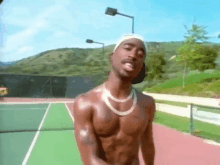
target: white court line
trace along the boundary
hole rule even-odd
[[[35,135],[35,136],[31,144],[25,157],[22,163],[22,165],[26,165],[27,162],[33,149],[35,145],[40,132],[40,130],[43,124],[48,112],[51,105],[52,104],[49,104],[47,109],[45,113],[39,126],[36,134]]]
[[[0,108],[0,112],[2,110],[20,110],[18,111],[23,110],[33,110],[31,109],[36,110],[46,110],[46,108]]]
[[[66,102],[65,105],[68,111],[69,115],[70,115],[73,122],[74,124],[74,118],[69,109],[67,105],[66,106]]]
[[[216,141],[205,139],[207,140],[203,140],[205,143],[217,146],[220,146],[220,143],[214,142]]]

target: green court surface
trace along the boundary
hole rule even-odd
[[[57,103],[47,104],[42,104],[8,104],[0,105],[0,165],[45,165],[71,165],[75,164],[78,165],[82,164],[74,136],[73,128],[73,119],[70,114],[69,110],[65,104],[66,103]]]

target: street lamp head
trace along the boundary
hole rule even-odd
[[[90,39],[87,39],[86,42],[89,43],[93,43],[94,41]]]
[[[117,14],[117,9],[112,8],[108,7],[107,8],[105,12],[105,14],[109,15],[114,16]]]
[[[219,33],[218,38],[220,38],[220,34]]]

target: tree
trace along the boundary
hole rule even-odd
[[[195,61],[197,59],[202,59],[206,56],[203,54],[201,54],[202,46],[198,41],[203,42],[210,38],[206,36],[207,32],[206,30],[206,26],[200,26],[196,24],[193,22],[192,26],[189,30],[185,24],[184,26],[186,30],[187,31],[185,37],[184,35],[185,40],[183,45],[178,49],[178,55],[176,59],[176,61],[183,65],[184,66],[183,81],[183,88],[184,86],[184,80],[186,72],[186,67],[187,69],[189,65],[192,66],[193,61]]]
[[[184,25],[184,26],[186,30],[187,31],[185,36],[183,37],[187,40],[184,41],[187,43],[195,43],[199,41],[205,42],[206,41],[211,37],[207,37],[206,35],[208,34],[206,30],[207,27],[202,25],[198,26],[200,25],[195,24],[195,22],[193,22],[192,25],[191,29],[188,29],[186,25]]]
[[[183,81],[183,87],[185,86],[184,81],[186,73],[186,69],[187,69],[189,65],[192,66],[193,61],[197,59],[201,59],[204,58],[204,55],[200,54],[200,53],[199,49],[200,50],[202,49],[202,45],[195,43],[184,43],[183,46],[181,46],[178,50],[178,55],[176,59],[176,61],[180,63],[180,64],[184,66]]]
[[[217,50],[215,48],[208,46],[204,46],[202,47],[197,51],[199,51],[198,53],[202,55],[204,55],[204,57],[202,58],[198,58],[193,60],[189,66],[190,68],[194,70],[197,69],[200,71],[203,71],[207,69],[214,69],[216,66],[215,61],[218,55]]]
[[[164,53],[160,52],[153,52],[155,53],[151,53],[146,60],[147,61],[146,65],[147,79],[148,80],[161,79],[163,78],[163,75],[165,72],[163,68],[166,64],[166,62],[164,58]]]

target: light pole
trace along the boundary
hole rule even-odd
[[[117,14],[127,17],[132,18],[132,33],[134,33],[134,16],[131,16],[127,15],[117,12],[117,9],[112,8],[108,7],[107,8],[105,12],[105,14],[109,15],[114,16]]]
[[[102,44],[103,46],[103,61],[104,63],[104,43],[98,42],[96,42],[90,39],[88,39],[87,38],[86,43],[95,43]],[[103,71],[105,74],[105,71],[103,65],[104,64],[100,65],[103,67]]]

